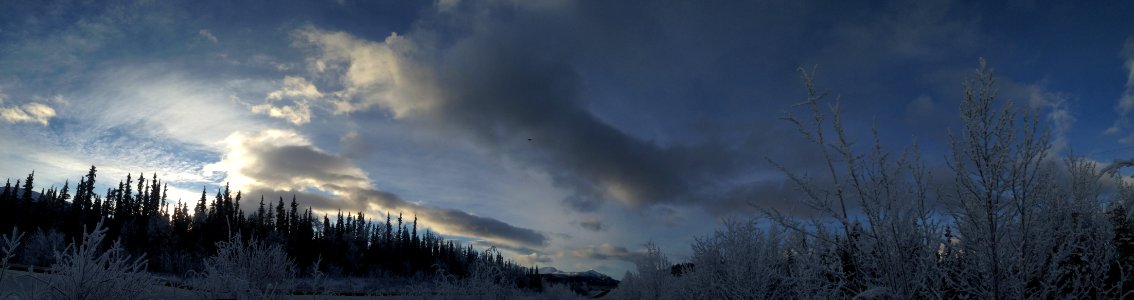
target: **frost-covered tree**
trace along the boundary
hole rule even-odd
[[[807,93],[807,100],[797,105],[806,108],[810,117],[805,118],[789,113],[783,118],[793,124],[823,160],[823,169],[819,176],[811,177],[772,161],[796,186],[802,195],[802,203],[820,214],[808,222],[797,221],[776,210],[766,210],[769,217],[778,225],[801,234],[801,245],[811,244],[810,249],[795,249],[791,254],[795,260],[802,259],[820,264],[803,267],[796,271],[818,272],[825,280],[802,280],[797,289],[818,296],[834,289],[840,297],[854,297],[863,293],[884,294],[900,298],[921,298],[938,296],[940,271],[937,265],[935,251],[941,236],[940,227],[930,208],[932,199],[929,175],[916,144],[906,150],[896,154],[886,150],[875,127],[871,129],[873,143],[867,148],[857,147],[843,121],[838,97],[833,103],[827,101],[827,93],[816,89],[814,72],[800,71]],[[836,231],[830,232],[832,222]]]
[[[956,288],[970,295],[995,298],[1018,298],[1024,295],[1025,271],[1023,265],[1037,238],[1034,224],[1041,195],[1043,164],[1049,145],[1046,133],[1039,129],[1038,122],[1030,111],[1017,109],[1011,102],[999,102],[993,73],[982,61],[974,79],[966,82],[963,99],[960,108],[963,127],[959,135],[951,135],[952,154],[948,165],[953,169],[955,184],[948,196],[957,209],[953,212],[967,266],[973,266],[957,276],[973,276],[956,282]]]

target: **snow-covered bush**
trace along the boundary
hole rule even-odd
[[[48,283],[52,297],[62,299],[148,299],[154,296],[150,294],[152,285],[156,283],[155,279],[146,272],[147,260],[143,257],[131,258],[116,240],[106,251],[100,251],[107,231],[101,220],[90,233],[84,231],[81,241],[73,242],[61,251],[55,252],[55,262],[51,267],[51,276]]]
[[[469,276],[465,278],[457,278],[450,274],[439,274],[438,278],[435,283],[434,297],[461,299],[466,299],[470,297],[478,299],[508,299],[513,298],[521,292],[515,286],[515,282],[510,281],[509,277],[504,268],[485,259],[481,259],[474,262],[470,267]],[[485,251],[484,257],[494,257],[498,252],[494,247]]]
[[[683,297],[682,293],[685,292],[683,278],[675,277],[671,271],[673,266],[668,258],[657,245],[651,242],[646,244],[646,254],[635,261],[637,273],[627,271],[619,285],[610,295],[613,299],[679,299]]]
[[[23,264],[33,266],[47,266],[51,264],[54,258],[53,253],[65,247],[65,239],[63,234],[56,230],[48,230],[38,229],[35,233],[30,236],[21,248],[19,257],[15,260]]]
[[[766,232],[756,227],[755,222],[740,222],[729,220],[724,223],[725,228],[707,237],[696,239],[692,246],[693,252],[691,259],[694,268],[683,273],[683,279],[687,281],[687,297],[701,299],[779,299],[790,298],[785,292],[790,290],[788,277],[792,275],[787,257],[788,253],[784,248],[781,239],[786,238],[781,230],[775,229]]]
[[[322,263],[322,257],[320,256],[314,261],[303,276],[303,279],[297,279],[295,286],[297,290],[301,290],[305,292],[323,295],[328,295],[330,292],[328,285],[327,275],[320,270]]]
[[[295,268],[293,260],[289,258],[281,246],[264,242],[253,238],[247,243],[243,242],[239,236],[234,236],[230,240],[217,243],[218,253],[206,259],[203,271],[193,278],[193,287],[202,293],[204,297],[215,298],[259,299],[277,298],[291,289],[293,285]]]
[[[548,284],[543,287],[543,291],[534,297],[541,299],[557,300],[578,299],[582,299],[583,297],[574,291],[566,284]]]

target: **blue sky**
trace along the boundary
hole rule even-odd
[[[1102,162],[1134,155],[1134,3],[1127,1],[1064,2],[1016,1],[941,1],[846,3],[803,1],[686,2],[668,1],[244,1],[0,1],[0,162],[0,173],[14,181],[35,169],[39,185],[78,179],[92,163],[100,168],[100,185],[136,172],[155,173],[169,182],[176,198],[195,199],[204,185],[211,192],[228,181],[251,197],[293,195],[319,210],[363,210],[374,216],[387,211],[419,215],[427,226],[451,237],[501,247],[522,263],[621,275],[646,242],[654,241],[679,261],[695,236],[710,234],[725,217],[749,217],[764,207],[790,208],[798,196],[766,159],[803,171],[816,166],[815,152],[780,116],[806,97],[797,68],[816,69],[818,86],[841,96],[849,129],[855,138],[866,141],[873,121],[889,147],[898,150],[916,137],[931,164],[939,163],[946,150],[948,130],[960,128],[956,116],[963,81],[984,57],[997,72],[1002,97],[1037,110],[1053,133],[1055,152],[1073,151]]]

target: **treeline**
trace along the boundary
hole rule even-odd
[[[33,234],[29,246],[48,249],[25,249],[19,260],[28,264],[46,264],[51,252],[62,248],[64,241],[79,240],[84,230],[90,231],[101,219],[108,229],[108,241],[118,241],[129,253],[147,257],[149,271],[182,275],[191,270],[200,270],[204,259],[217,253],[217,243],[238,236],[246,242],[251,239],[281,245],[300,270],[317,270],[322,273],[343,276],[412,276],[430,278],[439,274],[463,278],[470,275],[471,266],[489,264],[519,288],[540,288],[537,268],[518,265],[493,249],[479,251],[458,241],[448,240],[430,230],[419,231],[416,217],[410,220],[401,215],[385,214],[385,220],[374,221],[361,212],[319,216],[309,207],[301,209],[296,199],[265,199],[262,195],[247,214],[242,206],[248,203],[240,191],[233,194],[227,185],[210,196],[205,189],[195,203],[170,203],[167,197],[168,187],[155,174],[149,178],[128,176],[99,195],[94,190],[98,170],[93,165],[72,193],[69,181],[60,188],[55,187],[35,189],[34,172],[13,185],[9,179],[0,195],[0,232],[10,232],[13,228]]]

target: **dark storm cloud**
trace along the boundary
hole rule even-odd
[[[437,64],[444,67],[438,86],[444,87],[442,105],[437,109],[435,118],[450,127],[471,135],[510,156],[544,166],[558,184],[577,192],[566,200],[572,207],[582,210],[594,210],[604,198],[615,198],[633,206],[661,202],[678,202],[695,186],[728,171],[733,154],[726,149],[704,145],[682,145],[664,146],[632,136],[598,119],[583,106],[585,102],[580,95],[580,78],[568,65],[537,57],[512,41],[485,37],[463,41],[451,49],[446,59]]]
[[[599,231],[605,231],[609,227],[600,220],[591,219],[589,220],[582,220],[578,221],[578,225],[583,228],[589,230],[598,232]]]
[[[447,232],[467,236],[484,238],[527,247],[542,247],[547,245],[548,237],[542,233],[534,230],[514,226],[494,218],[474,215],[460,210],[426,206],[406,201],[393,194],[371,189],[353,191],[349,197],[357,201],[375,204],[384,208],[415,214],[441,232]]]
[[[639,251],[631,251],[624,247],[614,246],[608,243],[595,246],[593,245],[574,249],[569,252],[569,255],[580,258],[598,260],[618,260],[630,262],[640,262],[646,255],[646,253]]]
[[[440,70],[439,83],[444,97],[437,119],[473,135],[498,150],[548,169],[557,184],[576,192],[564,200],[577,210],[592,210],[607,199],[618,199],[633,207],[657,204],[701,204],[715,214],[741,209],[753,201],[775,205],[793,191],[784,188],[780,176],[740,183],[729,182],[745,172],[773,171],[763,160],[768,156],[794,169],[806,169],[819,163],[796,133],[769,122],[748,128],[718,128],[678,138],[679,142],[666,143],[634,135],[614,125],[624,118],[636,118],[635,113],[659,113],[648,106],[673,106],[677,103],[697,103],[689,112],[659,112],[671,122],[688,122],[696,117],[695,113],[722,116],[718,124],[736,124],[729,118],[773,118],[804,94],[793,68],[809,60],[799,54],[776,56],[799,59],[796,63],[726,60],[739,57],[729,51],[750,51],[767,54],[787,54],[800,41],[794,38],[816,29],[791,17],[819,13],[814,6],[799,4],[684,5],[678,4],[635,5],[586,3],[555,8],[556,12],[537,11],[527,18],[523,16],[478,22],[489,28],[459,39],[434,66]],[[917,59],[939,56],[940,45],[960,36],[958,43],[971,44],[971,25],[946,18],[949,4],[888,7],[889,14],[855,27],[883,33],[859,39],[837,40],[854,32],[827,33],[838,42],[816,50],[820,55],[857,56],[871,53],[858,46],[864,42]],[[651,89],[683,91],[677,97],[650,92],[627,96],[627,101],[643,108],[625,115],[600,117],[592,107],[606,105],[586,89],[605,85],[585,76],[596,75],[594,61],[603,62],[602,71],[651,80]],[[760,66],[783,71],[767,87],[782,84],[778,90],[729,90],[747,81],[728,77],[751,73]],[[934,28],[930,37],[910,35],[905,14],[924,15],[934,11],[927,20],[917,20],[917,27]],[[755,107],[780,107],[771,111]],[[777,24],[774,30],[760,26]],[[930,8],[943,7],[941,13]],[[607,15],[603,11],[622,12]],[[775,40],[779,45],[764,44]]]
[[[777,205],[787,193],[781,176],[743,177],[776,172],[764,159],[771,158],[793,170],[808,170],[820,164],[801,137],[783,123],[751,120],[772,120],[805,97],[795,69],[810,62],[861,56],[876,59],[874,46],[900,55],[890,63],[932,60],[948,52],[935,51],[952,40],[965,49],[973,42],[971,21],[950,19],[958,12],[931,13],[936,6],[889,6],[881,18],[863,20],[831,14],[829,8],[806,4],[747,3],[736,5],[710,5],[598,3],[552,3],[505,5],[493,1],[465,3],[428,15],[412,30],[376,41],[310,28],[298,30],[297,46],[313,50],[314,76],[326,76],[325,70],[341,70],[342,94],[365,100],[332,99],[340,113],[380,105],[399,118],[421,122],[473,140],[491,151],[546,171],[557,186],[572,192],[563,202],[577,211],[593,211],[612,199],[635,209],[661,204],[698,204],[714,214],[733,212],[755,201],[762,205]],[[867,116],[888,106],[887,102],[857,99],[848,104],[850,117]],[[909,13],[933,17],[914,20],[917,26],[935,29],[926,37],[908,33]],[[857,69],[833,72],[836,79],[861,78],[857,73],[894,70]],[[872,11],[870,6],[845,5],[852,16]],[[864,141],[866,129],[851,133]],[[829,24],[802,20],[829,18]],[[913,97],[900,96],[903,104]],[[327,61],[342,65],[325,67]]]

